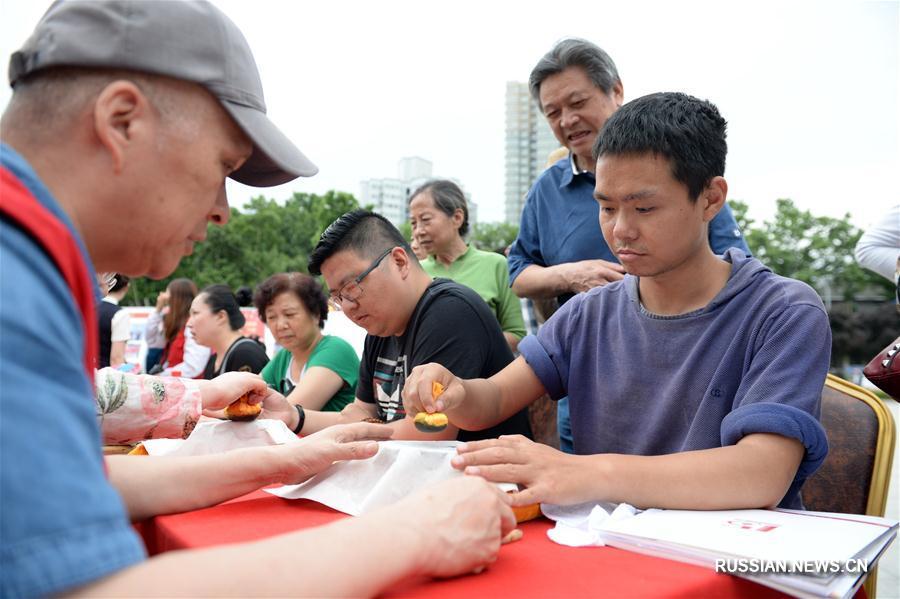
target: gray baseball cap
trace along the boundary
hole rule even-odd
[[[230,177],[245,184],[262,187],[281,184],[302,176],[313,176],[318,169],[268,118],[259,74],[249,46],[236,25],[221,11],[204,0],[67,0],[55,2],[42,18],[22,48],[11,56],[9,68],[10,85],[35,72],[51,67],[70,66],[125,69],[167,76],[200,84],[210,91],[252,141],[254,148],[250,159]]]

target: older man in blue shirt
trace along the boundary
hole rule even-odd
[[[623,86],[614,63],[607,53],[586,40],[568,39],[560,42],[537,63],[529,78],[530,91],[559,142],[569,150],[569,155],[548,168],[537,180],[529,192],[521,219],[519,234],[510,251],[508,265],[512,289],[518,296],[535,299],[556,297],[561,305],[575,294],[622,279],[624,271],[604,240],[598,225],[599,215],[598,203],[593,199],[595,159],[591,151],[605,121],[623,104]],[[729,207],[725,205],[709,225],[708,231],[710,246],[715,254],[721,254],[735,246],[749,256],[750,252]],[[572,440],[567,399],[558,402],[558,424],[561,450],[572,452]]]

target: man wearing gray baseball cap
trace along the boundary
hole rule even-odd
[[[80,593],[86,595],[372,595],[404,576],[466,573],[495,559],[500,538],[515,525],[505,495],[481,480],[458,478],[434,493],[412,497],[371,515],[285,535],[244,547],[180,552],[149,560],[129,521],[208,506],[270,484],[300,482],[340,460],[371,457],[390,429],[366,423],[331,428],[292,444],[189,458],[148,458],[117,456],[104,462],[92,388],[97,349],[95,271],[166,277],[206,234],[207,223],[226,224],[229,213],[224,178],[264,187],[315,174],[317,168],[268,120],[258,70],[243,35],[225,15],[206,1],[74,0],[52,5],[23,47],[11,57],[8,76],[15,92],[0,122],[0,494],[0,597],[19,597]],[[176,384],[146,378],[146,412],[162,420],[181,401]],[[245,376],[229,389],[266,403],[272,396],[260,378]],[[337,578],[325,574],[342,561],[355,567]],[[451,519],[458,512],[475,515],[458,523]],[[293,572],[291,577],[264,573]]]

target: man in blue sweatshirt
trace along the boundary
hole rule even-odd
[[[624,279],[575,296],[537,334],[521,340],[519,358],[491,379],[460,380],[433,363],[415,369],[408,380],[404,398],[407,412],[443,410],[455,425],[472,430],[492,425],[548,392],[552,398],[570,396],[575,455],[569,455],[515,436],[462,445],[454,466],[490,480],[520,483],[525,489],[514,495],[515,505],[543,502],[569,504],[590,501],[627,502],[638,507],[728,509],[776,506],[802,508],[799,488],[824,460],[828,445],[819,418],[821,393],[829,362],[831,336],[827,316],[819,296],[806,284],[776,275],[758,261],[735,249],[716,257],[708,244],[708,225],[725,204],[726,123],[714,105],[680,93],[647,95],[623,106],[607,121],[593,148],[597,158],[595,195],[603,237],[627,272]],[[440,381],[446,389],[437,401],[431,400],[431,381]]]

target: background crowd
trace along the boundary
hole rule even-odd
[[[832,337],[825,306],[810,285],[776,274],[752,254],[726,198],[726,122],[713,103],[681,93],[655,93],[628,102],[613,60],[593,42],[567,38],[550,49],[531,71],[530,92],[566,152],[532,185],[509,259],[469,246],[466,198],[452,182],[431,181],[409,195],[412,241],[382,216],[363,209],[342,211],[316,231],[305,269],[261,269],[250,298],[280,347],[274,356],[241,332],[248,292],[232,293],[233,281],[196,281],[177,275],[158,296],[144,335],[160,355],[139,375],[122,367],[121,291],[137,281],[109,272],[163,279],[206,237],[208,224],[226,225],[231,217],[224,179],[265,187],[316,174],[318,168],[268,119],[257,66],[237,25],[208,2],[105,1],[55,3],[9,65],[14,96],[2,119],[2,258],[0,374],[2,378],[2,595],[242,594],[373,595],[407,576],[451,576],[481,571],[496,560],[501,540],[516,525],[511,505],[613,501],[644,507],[703,509],[780,506],[802,508],[801,485],[824,460],[828,445],[818,415]],[[214,505],[268,485],[303,482],[338,461],[370,458],[386,439],[456,439],[463,442],[451,464],[466,474],[359,517],[238,546],[176,552],[148,558],[131,522]],[[153,437],[187,437],[203,416],[212,417],[241,395],[302,437],[295,443],[182,458],[103,457],[99,443],[130,443]],[[534,441],[528,409],[544,395],[558,402],[558,450]],[[330,310],[343,312],[367,333],[361,359],[344,340],[321,333]],[[522,306],[513,295],[559,308],[535,335],[525,335]],[[858,247],[861,260],[877,254],[878,271],[888,275],[878,244],[897,237],[874,230]],[[445,411],[450,424],[435,433],[413,426],[413,415]],[[54,376],[43,376],[49,351],[48,328],[56,333]],[[299,576],[265,576],[242,569],[248,562]],[[355,565],[340,576],[325,575],[338,562]],[[503,494],[493,481],[516,483],[519,490]],[[97,309],[98,286],[113,294]]]

